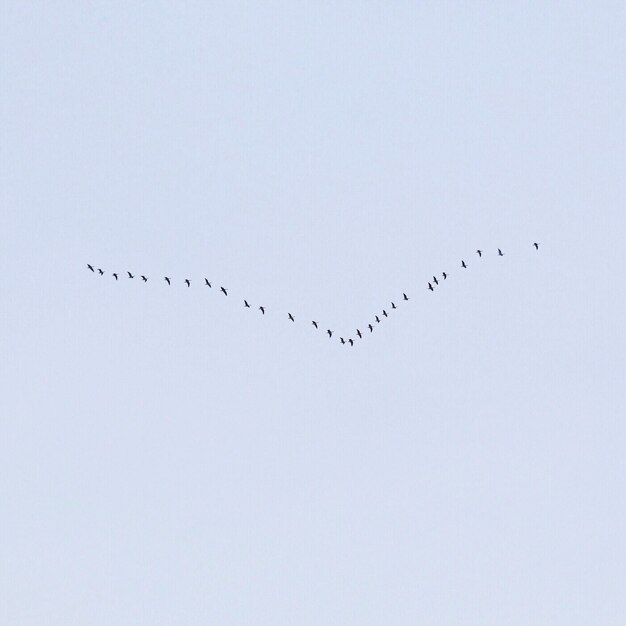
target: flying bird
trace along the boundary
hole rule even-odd
[[[409,300],[408,296],[404,293],[403,294],[403,298],[406,302],[407,301]]]
[[[132,273],[128,271],[127,271],[129,278],[132,278],[130,279],[134,278],[134,274],[133,276]]]
[[[395,304],[396,303],[391,302],[391,305],[392,309],[396,309],[397,308]]]
[[[207,278],[205,278],[205,284],[211,288],[212,286],[210,282],[209,282]]]
[[[501,250],[501,249],[498,248],[498,255],[500,256],[504,256]]]
[[[189,279],[185,279],[185,283],[186,283],[189,288],[190,286],[190,281]]]
[[[148,278],[143,275],[141,277],[144,282],[147,282]]]
[[[350,344],[352,348],[354,344],[354,341],[351,337],[348,341]]]
[[[87,267],[93,272],[95,271],[93,266],[89,264],[87,264]]]
[[[462,266],[463,268],[467,268],[467,266],[464,261],[463,259],[462,262]]]
[[[436,276],[433,276],[433,280],[437,286],[439,284],[437,279]]]
[[[431,283],[429,281],[428,285],[428,289],[432,291],[434,291],[434,290]]]
[[[362,334],[360,330],[358,328],[356,332],[358,337],[361,338],[362,338]]]
[[[482,250],[478,249],[477,251],[476,249],[476,253],[480,256],[478,257],[482,257]]]
[[[370,332],[373,332],[373,326],[370,324],[368,324],[368,326],[370,330]]]
[[[220,288],[220,289],[224,294],[225,295],[227,296],[228,294],[227,295],[227,290],[223,287]]]
[[[317,329],[318,327],[318,323],[316,321],[312,321],[312,325]]]
[[[295,321],[291,313],[288,313],[288,318],[293,322]]]
[[[259,306],[259,310],[261,311],[264,316],[265,313],[265,308],[263,306]]]
[[[330,338],[332,338],[333,331],[329,329],[328,328],[327,332]]]
[[[537,251],[539,247],[539,244],[537,243],[533,243],[533,245],[536,249]]]
[[[346,342],[345,341],[343,337],[340,337],[340,339],[341,343],[345,345]]]
[[[101,276],[105,273],[104,272],[102,269],[98,268],[98,271]]]
[[[117,281],[118,279],[118,274],[116,273],[111,274],[114,276]]]
[[[445,281],[447,278],[447,273],[445,272],[443,272],[442,275]]]
[[[382,312],[385,317],[388,317],[388,315],[386,311],[387,310],[383,310]]]
[[[380,323],[380,319],[376,314],[375,318],[377,323]]]
[[[247,300],[244,299],[244,304],[245,308],[250,308],[250,306],[247,301]]]

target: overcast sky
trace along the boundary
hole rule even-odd
[[[18,626],[144,625],[295,626],[623,625],[626,621],[626,302],[624,274],[626,259],[626,15],[623,2],[34,2],[4,0],[0,16],[0,623]],[[372,321],[376,327],[352,348],[339,344]],[[450,275],[431,294],[426,282],[445,271]],[[87,262],[106,271],[102,278],[86,269]],[[391,316],[375,324],[384,307]]]

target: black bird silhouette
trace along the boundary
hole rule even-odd
[[[432,291],[434,291],[434,290],[431,283],[429,281],[428,285],[428,289]]]
[[[464,261],[463,259],[462,262],[462,266],[463,268],[467,268],[467,266]]]
[[[368,326],[370,330],[370,332],[373,332],[373,326],[370,324],[368,324]]]
[[[352,348],[354,344],[354,341],[351,337],[348,341],[350,344]]]
[[[190,286],[190,281],[189,279],[185,279],[185,283],[186,283],[189,288]]]
[[[98,271],[101,276],[105,273],[104,272],[102,269],[98,268]]]
[[[147,282],[148,278],[143,275],[141,277],[144,282]]]
[[[403,298],[406,302],[407,301],[409,300],[408,296],[404,293],[403,294]]]
[[[211,288],[212,286],[210,282],[209,282],[207,278],[205,278],[205,284]]]
[[[345,344],[346,343],[344,339],[345,338],[340,337],[340,340],[342,344]]]
[[[265,314],[265,308],[263,306],[259,306],[259,311],[260,309],[263,315]]]
[[[318,323],[316,321],[312,321],[312,325],[317,329],[318,327]]]
[[[477,251],[476,249],[476,253],[480,256],[478,257],[482,257],[482,250],[478,249]]]
[[[288,318],[293,322],[295,321],[291,313],[288,313]]]
[[[227,290],[223,287],[220,288],[220,289],[224,294],[225,295],[227,296],[228,294],[227,295]]]
[[[501,250],[501,249],[498,248],[498,255],[500,256],[504,256]]]
[[[118,279],[118,274],[116,273],[111,274],[114,276],[117,281]]]
[[[250,308],[250,306],[247,301],[247,300],[244,299],[244,304],[245,308]]]
[[[134,278],[134,275],[131,274],[131,272],[127,271],[129,278],[132,278],[130,279]]]
[[[164,280],[168,283],[166,284],[171,285],[171,282],[169,277],[164,277]]]
[[[333,331],[329,329],[328,328],[327,332],[330,338],[332,338]]]
[[[89,264],[87,264],[87,267],[93,272],[95,271],[93,266]]]
[[[395,304],[396,303],[391,302],[391,305],[392,309],[396,309],[397,308]]]
[[[377,323],[380,323],[380,319],[376,314],[375,318]]]
[[[436,276],[433,276],[433,280],[437,286],[439,284],[437,279]]]
[[[358,337],[361,338],[362,338],[362,334],[360,330],[358,328],[356,332]]]
[[[447,273],[445,272],[443,272],[442,275],[445,281],[447,278]]]
[[[387,310],[383,310],[382,313],[385,317],[388,317],[388,315],[386,311]]]
[[[536,249],[537,251],[539,247],[539,244],[537,243],[533,243],[533,245]]]

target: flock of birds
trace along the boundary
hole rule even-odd
[[[427,289],[434,293],[435,287],[439,285],[439,280],[437,276],[433,276],[431,281],[427,282]],[[87,268],[93,273],[102,277],[106,272],[100,268],[96,268],[91,264],[87,264]],[[342,345],[347,345],[354,346],[355,340],[352,336],[346,340],[343,336],[338,338]],[[374,316],[374,319],[377,324],[381,323],[381,315],[384,319],[389,317],[387,310],[383,309],[381,313]],[[168,286],[171,286],[173,281],[171,277],[165,276],[162,278]],[[209,288],[213,287],[212,283],[205,276],[203,285]],[[356,331],[356,337],[363,340],[364,332],[357,328]],[[295,324],[295,318],[291,312],[287,312],[287,319]],[[332,329],[326,329],[326,333],[330,339],[336,334]],[[224,296],[228,296],[228,289],[220,285],[220,291]],[[400,302],[405,302],[410,299],[408,295],[403,292]],[[371,334],[375,327],[371,321],[366,327]],[[243,304],[244,308],[251,308],[250,302],[243,298]],[[484,251],[479,248],[475,251],[479,258],[483,257]],[[262,315],[266,315],[266,307],[261,305],[258,308]],[[184,283],[189,289],[192,283],[191,279],[185,278]],[[116,281],[120,279],[120,274],[116,272],[110,273]],[[449,275],[445,270],[441,275],[442,280],[446,281]],[[311,320],[312,326],[319,331],[319,325],[317,321]],[[397,305],[392,301],[389,306],[390,311],[397,309]],[[466,269],[469,267],[463,258],[461,261],[461,268]],[[141,279],[144,283],[148,283],[149,277],[140,274]],[[127,270],[127,275],[129,279],[134,279],[135,275]],[[503,257],[504,254],[499,247],[497,253],[499,257]],[[538,251],[540,245],[536,242],[531,245]]]

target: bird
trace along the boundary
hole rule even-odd
[[[358,337],[361,338],[362,338],[362,334],[360,330],[358,328],[356,331]]]
[[[500,256],[504,256],[501,250],[501,249],[498,248],[498,255]]]
[[[295,321],[294,318],[291,313],[288,313],[288,318],[293,322]]]
[[[185,279],[185,283],[186,283],[189,288],[190,286],[190,281],[189,279]]]
[[[143,275],[141,277],[144,282],[147,282],[148,278]]]
[[[461,264],[463,268],[467,268],[467,266],[464,261],[465,260],[462,260],[462,264]]]
[[[537,243],[533,243],[533,247],[534,246],[537,251],[539,247],[539,244]]]
[[[443,272],[442,275],[445,281],[447,278],[447,273],[445,272]]]
[[[370,330],[370,332],[373,332],[373,328],[372,324],[368,324],[368,326]]]
[[[476,249],[476,253],[477,253],[479,257],[482,257],[482,250],[478,249],[477,251]]]
[[[211,288],[212,286],[210,282],[209,282],[207,278],[205,278],[205,284]]]
[[[131,272],[127,271],[129,278],[132,278],[130,279],[134,278],[134,276]]]
[[[376,314],[375,318],[377,323],[380,323],[380,319]]]
[[[328,328],[327,332],[330,338],[332,338],[333,331],[329,329]]]
[[[93,272],[95,272],[94,268],[91,264],[87,264],[87,267]]]
[[[341,343],[345,345],[345,343],[346,343],[344,338],[342,337],[340,337],[340,339]]]
[[[164,277],[164,280],[168,283],[166,284],[171,285],[171,282],[169,277]]]
[[[105,273],[104,272],[102,269],[98,268],[98,272],[101,276]]]
[[[403,299],[406,301],[410,300],[409,299],[407,295],[405,294],[407,293],[403,293]]]
[[[227,295],[227,290],[223,287],[220,288],[220,289],[224,294],[225,295],[227,296],[228,294]]]
[[[351,337],[348,341],[350,344],[352,348],[354,344],[354,341]]]
[[[117,281],[118,279],[118,274],[116,273],[111,274],[114,276]]]
[[[261,311],[264,316],[265,313],[265,308],[263,306],[259,306],[259,310]]]
[[[388,315],[386,311],[387,310],[383,310],[382,312],[383,316],[388,317]]]
[[[393,309],[397,309],[396,305],[394,304],[396,303],[391,302],[391,308]]]
[[[433,276],[433,280],[436,285],[438,285],[439,284],[437,279],[436,276]]]
[[[250,306],[247,301],[247,300],[244,299],[244,304],[245,308],[250,308]]]
[[[428,285],[428,289],[432,291],[434,291],[434,290],[431,283],[429,281]]]
[[[318,323],[316,321],[312,321],[312,325],[317,329],[318,327]]]

